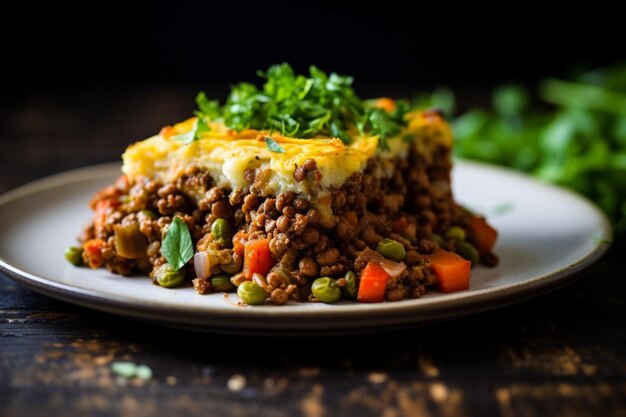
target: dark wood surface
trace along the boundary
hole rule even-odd
[[[381,334],[338,337],[291,338],[243,337],[193,333],[154,326],[85,309],[44,297],[24,288],[0,274],[0,416],[156,416],[386,416],[625,416],[626,408],[626,270],[623,266],[626,243],[623,239],[615,242],[608,255],[578,281],[556,292],[514,306],[425,327]],[[181,89],[113,91],[103,88],[86,91],[45,91],[4,101],[0,110],[0,192],[42,176],[70,168],[117,159],[126,144],[190,113],[193,92]],[[146,381],[120,379],[111,373],[110,362],[127,359],[153,368],[153,377]]]

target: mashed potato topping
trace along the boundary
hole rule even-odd
[[[346,145],[337,138],[323,138],[301,139],[285,137],[275,133],[250,129],[239,131],[230,130],[219,122],[209,123],[210,130],[201,134],[200,138],[190,143],[178,140],[177,136],[192,130],[198,121],[194,118],[164,129],[157,135],[129,146],[123,156],[123,171],[129,178],[146,177],[164,182],[175,181],[189,166],[196,166],[209,172],[218,186],[232,189],[245,188],[251,185],[244,179],[244,171],[248,168],[270,168],[271,174],[264,191],[268,195],[276,195],[282,191],[308,192],[306,181],[299,182],[294,179],[294,170],[308,159],[314,159],[321,173],[320,190],[339,188],[352,173],[364,171],[368,159],[378,154],[383,157],[405,157],[410,146],[415,146],[425,158],[437,146],[452,147],[450,128],[436,112],[414,112],[407,115],[408,126],[400,137],[388,139],[389,149],[385,151],[378,149],[378,136],[360,136],[355,128],[352,144]],[[269,150],[264,139],[268,135],[280,145],[284,152],[276,152]]]

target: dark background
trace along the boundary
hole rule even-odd
[[[619,14],[602,2],[588,2],[582,9],[572,5],[556,5],[549,2],[502,2],[500,6],[436,1],[380,2],[371,7],[342,5],[337,2],[194,2],[190,1],[127,3],[116,5],[112,2],[90,1],[64,7],[55,3],[39,5],[24,2],[15,12],[5,15],[4,35],[8,89],[16,92],[50,87],[127,86],[164,84],[193,86],[224,85],[253,77],[254,71],[287,60],[303,71],[312,63],[324,69],[355,75],[359,86],[366,88],[388,84],[412,89],[425,88],[444,83],[456,86],[487,86],[507,80],[532,81],[546,75],[563,75],[574,65],[604,65],[623,57],[623,29]]]

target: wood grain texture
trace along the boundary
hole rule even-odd
[[[174,415],[181,416],[412,416],[626,416],[626,284],[623,263],[626,241],[615,242],[608,255],[584,277],[566,288],[529,302],[436,325],[376,335],[303,338],[242,337],[192,333],[158,327],[81,308],[40,296],[0,275],[0,416],[110,416],[117,415],[140,416]],[[191,112],[188,101],[192,93],[184,91],[161,92],[135,90],[123,94],[101,93],[99,105],[113,110],[103,114],[86,105],[97,91],[32,94],[14,106],[1,108],[0,191],[53,172],[117,158],[123,145]],[[150,366],[155,374],[150,380],[125,380],[111,373],[110,363],[125,359]]]

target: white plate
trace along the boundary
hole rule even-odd
[[[454,192],[458,201],[476,211],[487,215],[489,220],[500,232],[495,251],[501,258],[497,268],[476,267],[472,270],[471,290],[449,294],[431,292],[419,299],[371,304],[348,302],[331,305],[316,303],[294,303],[284,306],[238,307],[236,295],[215,294],[198,296],[191,287],[167,289],[152,285],[147,277],[120,277],[101,270],[73,267],[64,260],[64,248],[76,243],[75,237],[92,216],[87,203],[96,190],[113,182],[119,173],[119,164],[107,164],[70,171],[28,184],[0,197],[0,268],[16,280],[41,293],[69,302],[112,313],[155,322],[160,324],[202,330],[237,333],[308,334],[322,331],[337,333],[400,327],[460,316],[517,302],[546,292],[569,282],[604,253],[611,238],[611,229],[604,215],[588,201],[577,195],[508,170],[486,165],[457,161],[453,175]]]

